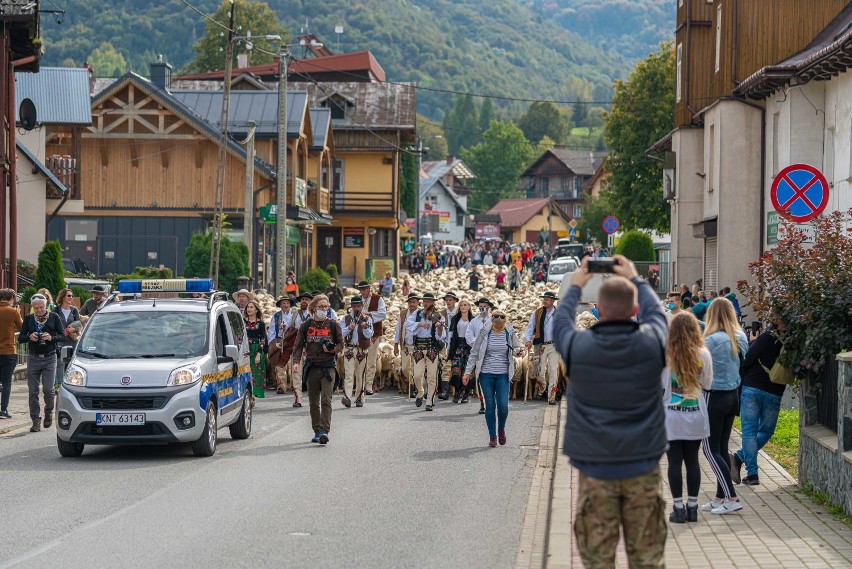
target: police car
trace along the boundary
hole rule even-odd
[[[57,445],[61,456],[79,456],[88,444],[190,443],[195,456],[211,456],[216,452],[218,429],[228,425],[232,438],[243,439],[250,437],[252,422],[251,395],[252,382],[248,342],[241,313],[224,292],[214,292],[212,279],[120,280],[118,288],[91,318],[75,348],[63,347],[63,357],[70,358],[56,404]],[[205,298],[180,298],[177,293],[204,293]]]

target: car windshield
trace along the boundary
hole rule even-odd
[[[208,313],[201,312],[135,311],[131,312],[101,313],[89,321],[80,340],[76,355],[83,357],[102,358],[140,358],[175,357],[184,358],[204,355],[207,351],[208,337]]]
[[[573,261],[569,262],[551,263],[550,270],[550,275],[560,275],[575,271],[576,269],[576,265]]]

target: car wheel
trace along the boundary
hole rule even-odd
[[[216,450],[217,438],[217,417],[216,406],[214,402],[210,401],[207,407],[205,426],[203,431],[199,439],[192,443],[192,449],[195,456],[199,456],[208,457],[213,455]]]
[[[79,457],[83,452],[85,445],[81,443],[68,442],[64,441],[57,436],[57,445],[60,455],[64,457]]]
[[[252,409],[251,409],[249,393],[247,391],[243,398],[243,402],[240,414],[236,421],[229,426],[231,437],[235,439],[248,439],[251,433],[252,421]]]

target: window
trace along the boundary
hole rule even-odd
[[[463,227],[465,222],[464,217],[464,213],[461,209],[457,209],[456,212],[456,225],[459,227]]]
[[[681,102],[682,77],[682,44],[677,44],[676,67],[676,102]]]
[[[93,241],[97,240],[98,224],[97,220],[79,220],[67,219],[65,227],[65,241]]]
[[[564,191],[566,191],[570,189],[570,181],[569,183],[570,178],[567,176],[562,176],[560,180],[560,189]]]
[[[331,192],[343,194],[344,190],[344,160],[340,159],[336,160],[332,160],[332,172],[331,185],[330,187],[326,186]],[[325,185],[328,181],[328,173],[325,165],[322,166],[322,178]]]
[[[549,178],[543,177],[538,179],[539,187],[539,191],[540,193],[545,195],[548,193],[549,189]]]
[[[346,118],[349,103],[344,98],[337,95],[333,95],[324,101],[323,105],[331,110],[331,118],[334,120],[341,120]]]
[[[241,349],[243,340],[245,334],[244,321],[240,314],[236,312],[229,311],[227,314],[231,327],[235,345]]]
[[[574,218],[578,218],[582,217],[583,210],[583,206],[578,204],[575,204],[573,208],[573,216]]]
[[[393,245],[393,240],[394,234],[392,230],[388,229],[374,229],[375,233],[370,235],[369,244],[369,251],[370,257],[393,257],[394,250]],[[439,216],[432,216],[437,218]]]
[[[719,72],[720,68],[721,54],[721,37],[722,15],[722,5],[720,4],[717,8],[716,38],[715,57],[715,71]]]

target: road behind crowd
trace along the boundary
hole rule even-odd
[[[4,519],[0,544],[0,567],[307,567],[509,567],[514,563],[546,406],[511,401],[507,447],[487,448],[487,431],[476,401],[464,405],[441,402],[431,414],[386,391],[369,397],[364,409],[343,409],[336,397],[330,444],[325,448],[308,442],[312,435],[307,407],[292,409],[292,397],[272,396],[258,402],[251,439],[232,441],[224,429],[214,458],[194,459],[188,447],[87,447],[81,459],[60,459],[52,428],[37,434],[19,433],[0,437],[0,466]]]

